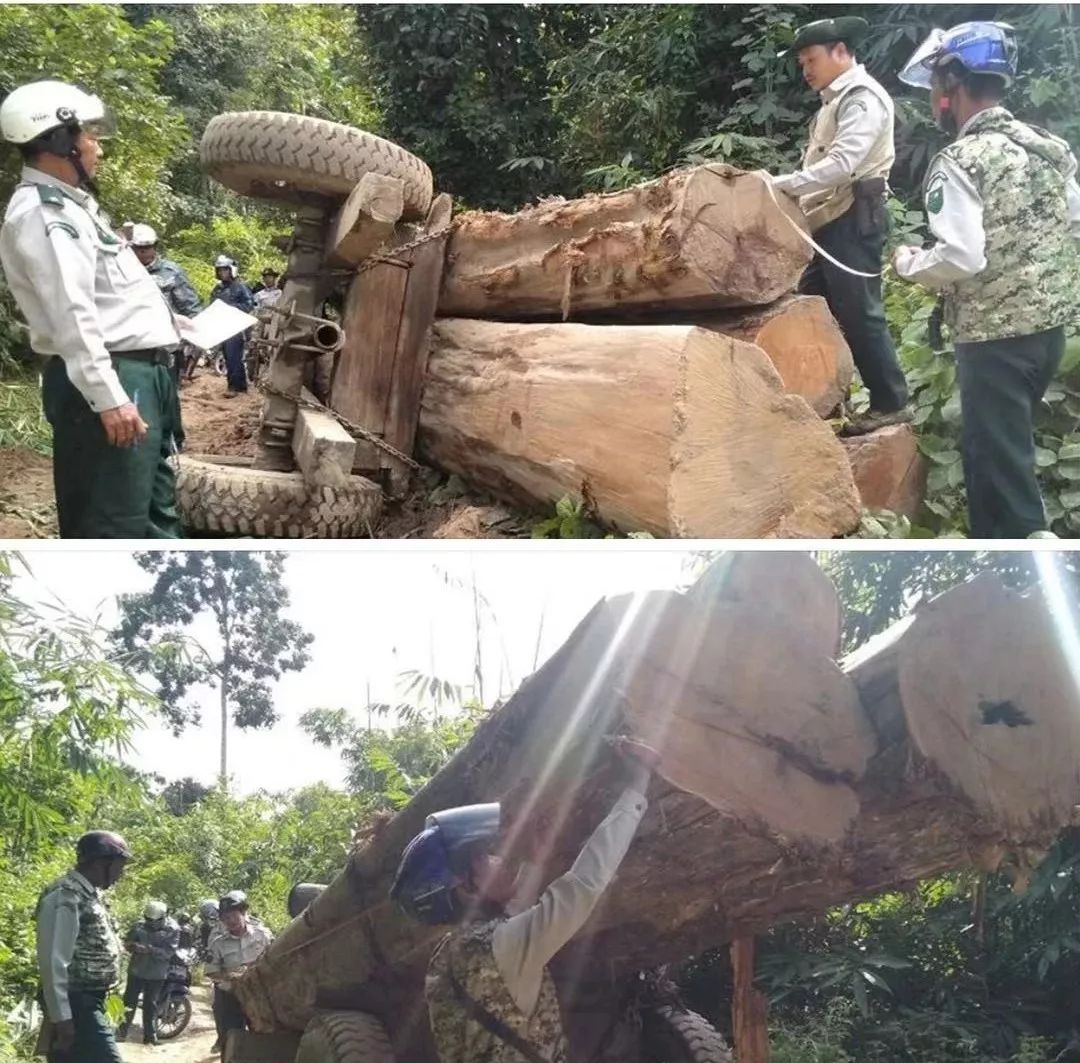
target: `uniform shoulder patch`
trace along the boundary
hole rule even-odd
[[[928,212],[932,214],[940,213],[944,204],[946,177],[944,173],[938,172],[929,179],[926,190],[925,201]]]
[[[65,203],[65,198],[63,193],[57,187],[42,184],[38,184],[37,187],[40,202],[47,205],[63,208]]]
[[[79,232],[76,226],[72,223],[66,220],[52,220],[47,223],[45,231],[47,237],[55,230],[59,230],[68,234],[72,239],[79,239]]]

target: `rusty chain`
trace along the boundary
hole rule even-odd
[[[331,408],[315,400],[310,400],[298,395],[291,395],[267,383],[261,383],[257,385],[261,392],[287,400],[299,407],[307,408],[331,416],[353,437],[370,443],[415,471],[422,471],[424,467],[412,458],[369,430],[352,422]]]

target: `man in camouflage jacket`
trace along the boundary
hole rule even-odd
[[[935,33],[914,55],[900,78],[911,84],[929,86],[935,119],[957,138],[931,162],[923,191],[927,215],[936,243],[928,249],[900,247],[893,262],[899,276],[939,291],[944,299],[944,320],[954,340],[963,419],[962,451],[972,537],[981,538],[1026,538],[1046,530],[1046,517],[1035,475],[1033,416],[1065,352],[1065,326],[1080,320],[1080,188],[1077,184],[1077,160],[1063,139],[1014,118],[1000,103],[1016,71],[1017,50],[1010,27],[976,21]]]
[[[493,804],[449,810],[429,818],[429,825],[405,850],[391,894],[414,917],[428,923],[457,923],[437,948],[429,966],[425,989],[432,1032],[441,1063],[565,1063],[567,1052],[556,989],[546,964],[586,922],[624,857],[644,813],[650,769],[656,765],[656,753],[642,744],[623,739],[619,748],[633,769],[627,787],[567,872],[537,897],[537,872],[550,841],[550,824],[510,822],[532,844],[528,862],[519,870],[491,853],[497,842],[501,808]]]
[[[115,929],[102,895],[121,878],[131,854],[122,837],[107,831],[91,831],[77,840],[77,866],[43,890],[36,909],[37,955],[46,1018],[42,1041],[49,1063],[122,1063],[104,1005],[110,988],[118,982],[120,949]]]

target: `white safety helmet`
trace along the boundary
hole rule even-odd
[[[26,144],[60,127],[71,129],[90,129],[100,137],[112,132],[111,119],[104,103],[98,96],[89,94],[73,85],[58,81],[47,80],[27,84],[13,90],[0,105],[0,133],[6,141],[15,144]]]
[[[237,271],[236,262],[222,253],[215,259],[214,266],[215,269],[227,268],[231,271],[231,275],[235,278]]]
[[[133,247],[147,247],[156,245],[158,241],[157,233],[151,226],[141,223],[137,223],[132,226],[131,232],[130,243]]]
[[[147,902],[143,912],[144,916],[147,920],[155,921],[164,919],[168,911],[166,903],[160,901],[155,900]]]

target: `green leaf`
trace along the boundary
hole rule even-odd
[[[1062,461],[1067,461],[1080,460],[1080,443],[1064,444],[1057,452],[1057,458]]]
[[[1080,461],[1063,461],[1058,463],[1055,469],[1055,473],[1063,479],[1071,481],[1080,481]]]
[[[1046,448],[1037,446],[1035,449],[1035,460],[1037,468],[1045,468],[1053,466],[1058,462],[1059,454]]]

